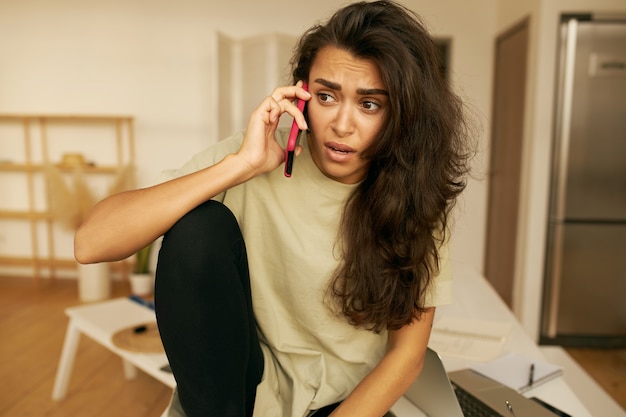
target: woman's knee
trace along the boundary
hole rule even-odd
[[[201,204],[186,214],[174,224],[170,230],[165,234],[165,238],[170,241],[174,240],[178,243],[196,245],[202,241],[213,241],[222,242],[233,239],[237,240],[241,238],[241,233],[236,218],[229,208],[217,201],[210,200]]]
[[[159,259],[174,259],[187,262],[202,263],[207,262],[209,257],[217,258],[227,256],[232,248],[240,244],[243,240],[237,220],[228,207],[217,201],[209,200],[193,209],[181,218],[164,236],[162,245],[159,255]]]
[[[247,265],[246,257],[239,254],[245,254],[245,245],[236,218],[226,206],[216,201],[207,201],[192,210],[180,219],[164,236],[158,259],[157,270],[157,287],[164,285],[181,285],[174,283],[184,276],[184,282],[190,284],[194,282],[198,285],[208,285],[207,276],[236,275],[241,262]]]

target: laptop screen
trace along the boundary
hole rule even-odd
[[[414,405],[429,417],[464,417],[460,407],[452,386],[439,355],[431,349],[427,347],[425,358],[424,367],[420,375],[407,391],[404,396]]]

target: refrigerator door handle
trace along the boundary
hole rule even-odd
[[[571,19],[563,24],[566,25],[566,34],[565,53],[562,71],[563,73],[563,83],[561,87],[560,112],[558,139],[559,147],[555,150],[557,153],[557,177],[555,206],[555,210],[553,214],[557,219],[561,220],[565,218],[566,193],[571,127],[572,110],[574,86],[577,37],[578,23],[577,19]]]
[[[554,200],[554,210],[552,214],[553,250],[551,257],[549,288],[548,296],[547,327],[546,331],[549,337],[556,337],[558,322],[558,316],[561,287],[562,250],[563,238],[563,222],[565,217],[566,191],[572,110],[578,23],[577,19],[573,18],[563,23],[563,33],[565,37],[564,52],[561,67],[563,83],[560,87],[561,92],[559,100],[558,139],[555,158],[556,178]]]
[[[560,302],[562,264],[564,232],[564,224],[561,223],[552,225],[552,248],[550,252],[549,273],[551,278],[547,305],[544,307],[546,316],[544,329],[547,336],[551,338],[556,338],[558,331],[558,317]]]

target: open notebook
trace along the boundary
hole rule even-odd
[[[472,369],[511,388],[523,393],[555,378],[562,374],[562,367],[542,360],[532,358],[513,352],[509,353],[489,362],[473,366]]]

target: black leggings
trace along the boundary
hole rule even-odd
[[[228,208],[216,201],[209,201],[197,207],[182,218],[165,234],[159,255],[155,291],[155,307],[160,334],[176,381],[180,402],[187,416],[227,416],[240,417],[252,415],[257,385],[261,379],[264,365],[253,314],[246,249],[237,221]]]

